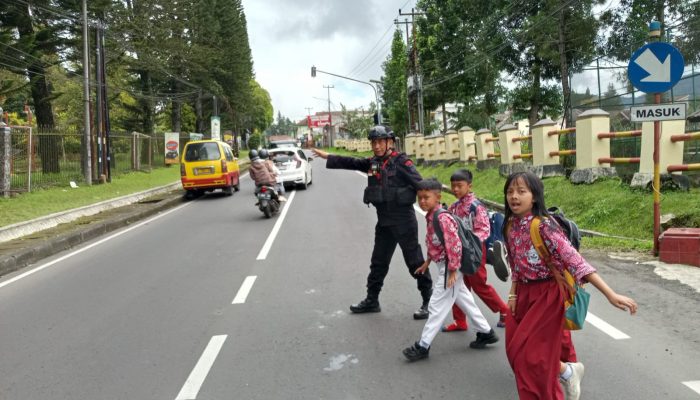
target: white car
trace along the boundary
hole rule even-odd
[[[280,171],[282,182],[286,185],[295,185],[305,189],[312,183],[312,166],[311,164],[312,158],[307,156],[302,149],[295,147],[285,147],[283,148],[277,148],[269,149],[270,158],[275,164]]]

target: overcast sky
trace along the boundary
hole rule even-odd
[[[242,0],[247,19],[249,39],[252,52],[256,79],[270,94],[276,119],[278,111],[295,121],[304,118],[307,113],[306,107],[312,107],[311,113],[326,111],[328,91],[322,86],[333,85],[330,90],[331,108],[339,111],[341,103],[349,108],[368,107],[370,102],[375,100],[374,91],[367,85],[320,74],[311,79],[310,72],[312,64],[321,70],[362,80],[378,79],[383,75],[381,66],[389,54],[398,11],[409,12],[417,0]]]

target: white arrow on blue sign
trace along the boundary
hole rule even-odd
[[[684,59],[680,52],[673,46],[667,43],[661,42],[655,42],[644,45],[635,52],[630,59],[628,67],[628,77],[633,86],[639,90],[646,93],[661,93],[670,90],[682,77],[684,69]]]

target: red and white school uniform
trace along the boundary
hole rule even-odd
[[[438,274],[429,303],[429,316],[422,333],[420,343],[423,347],[428,348],[439,331],[443,322],[453,305],[457,305],[466,312],[477,332],[486,333],[490,332],[491,328],[476,304],[473,296],[466,286],[459,271],[459,267],[461,263],[462,247],[458,234],[458,227],[456,221],[449,215],[445,213],[439,215],[438,220],[443,232],[445,241],[444,246],[435,233],[433,225],[433,216],[435,209],[426,214],[427,227],[426,240],[427,255],[439,268]],[[457,271],[458,277],[452,288],[446,288],[446,272],[448,271]]]
[[[464,281],[468,289],[473,290],[492,312],[498,313],[506,315],[508,311],[508,307],[493,287],[487,283],[486,256],[486,251],[484,243],[490,234],[490,224],[488,214],[486,209],[483,205],[479,204],[476,208],[475,212],[472,218],[473,231],[482,242],[482,261],[480,266],[474,275],[464,275]],[[470,218],[470,214],[471,204],[475,201],[475,196],[472,192],[458,200],[450,206],[448,210],[457,216],[463,219]],[[456,306],[453,306],[453,317],[456,322],[466,322],[465,314]]]
[[[564,314],[564,297],[549,268],[539,256],[533,245],[530,235],[530,227],[533,217],[532,213],[523,217],[513,216],[510,220],[510,228],[507,239],[508,259],[512,274],[512,279],[516,284],[516,308],[514,316],[509,313],[506,319],[506,353],[515,376],[520,400],[563,400],[564,396],[559,383],[560,361],[576,362],[576,355],[569,330],[563,330]],[[547,218],[543,218],[540,225],[540,234],[551,255],[550,262],[553,267],[559,270],[568,269],[579,283],[586,276],[596,271],[572,246],[556,223]]]

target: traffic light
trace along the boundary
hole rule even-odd
[[[313,66],[311,68],[311,75],[312,77],[316,77],[316,68],[317,67]]]

